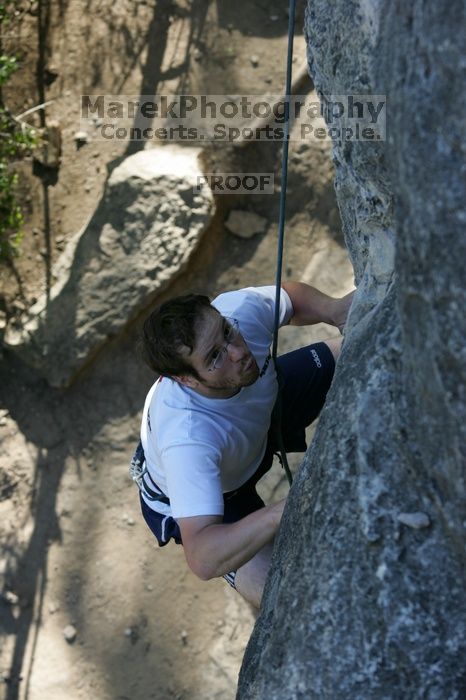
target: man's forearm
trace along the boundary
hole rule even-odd
[[[189,562],[191,567],[201,578],[208,579],[221,576],[228,572],[236,570],[248,561],[266,544],[273,539],[279,525],[285,501],[280,502],[263,508],[250,514],[237,522],[225,524],[223,523],[207,525],[196,537],[195,562]]]
[[[294,312],[290,322],[291,325],[310,325],[322,322],[338,327],[340,330],[344,324],[352,301],[353,292],[340,299],[334,298],[327,295],[315,288],[307,284],[300,282],[284,282],[281,287],[289,294],[292,303]]]

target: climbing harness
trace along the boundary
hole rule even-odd
[[[284,130],[284,138],[282,156],[281,186],[279,208],[279,215],[275,293],[275,311],[273,337],[272,356],[279,384],[279,389],[274,410],[276,425],[276,431],[281,459],[288,481],[291,487],[292,477],[283,442],[281,427],[282,406],[280,380],[277,364],[278,334],[280,310],[281,281],[282,275],[285,219],[288,166],[288,157],[290,122],[290,103],[293,48],[296,0],[290,0],[289,7],[288,40],[285,97]]]
[[[129,472],[131,478],[137,485],[140,491],[143,492],[147,499],[153,502],[157,501],[169,505],[170,503],[169,499],[155,483],[152,478],[147,468],[144,451],[141,440],[139,440],[137,447],[130,463]],[[146,477],[150,480],[154,488],[152,488],[148,485]]]

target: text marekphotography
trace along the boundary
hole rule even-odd
[[[387,104],[385,95],[321,95],[319,101],[307,95],[295,95],[286,100],[281,96],[227,95],[169,95],[141,96],[103,95],[81,95],[80,115],[81,119],[80,128],[87,130],[92,139],[105,140],[172,142],[205,142],[282,141],[286,138],[286,126],[288,121],[288,138],[292,141],[320,140],[353,141],[377,141],[386,139]]]

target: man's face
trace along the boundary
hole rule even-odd
[[[198,372],[199,378],[187,376],[177,378],[180,382],[205,396],[212,398],[227,398],[233,396],[243,387],[248,386],[255,382],[259,376],[259,368],[256,361],[245,342],[241,334],[227,345],[226,354],[222,349],[226,346],[225,336],[225,329],[229,323],[213,308],[203,314],[196,327],[196,341],[192,354],[185,347],[185,355],[194,369]],[[215,357],[223,351],[225,355],[224,362],[220,368],[209,371]]]

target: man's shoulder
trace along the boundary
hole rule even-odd
[[[241,314],[248,315],[255,312],[259,313],[264,307],[273,302],[274,286],[251,287],[253,286],[225,292],[219,295],[212,301],[212,305],[221,313],[228,316],[241,315]]]
[[[152,388],[147,397],[148,406],[153,412],[162,410],[169,413],[171,409],[184,409],[188,410],[190,407],[189,397],[180,384],[169,377],[161,376]]]
[[[210,438],[216,440],[216,434],[219,430],[218,419],[212,420],[210,416],[209,401],[198,394],[184,388],[171,379],[165,377],[160,380],[150,399],[147,409],[148,419],[151,423],[151,429],[157,433],[159,445],[167,446],[175,441],[185,443],[209,442]]]
[[[175,420],[183,420],[190,421],[191,424],[196,424],[197,421],[204,420],[205,416],[209,416],[215,401],[201,395],[188,387],[185,387],[177,382],[165,377],[158,385],[158,386],[151,398],[149,406],[153,412],[165,417],[169,417]]]

